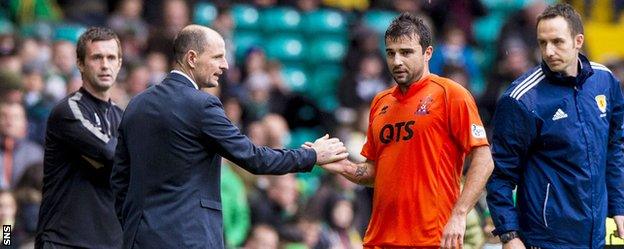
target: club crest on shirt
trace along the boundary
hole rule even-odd
[[[602,113],[605,113],[607,108],[607,103],[606,96],[604,95],[597,95],[595,98],[597,105],[599,109]]]
[[[419,107],[415,113],[417,115],[425,115],[429,114],[429,110],[431,105],[433,101],[433,99],[430,94],[424,99],[420,100],[420,104]]]

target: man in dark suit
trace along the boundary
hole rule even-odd
[[[120,125],[118,144],[110,183],[116,196],[115,207],[124,232],[124,248],[224,248],[220,195],[220,168],[222,156],[254,174],[279,174],[310,171],[315,163],[324,164],[346,158],[346,147],[337,139],[325,136],[316,140],[311,146],[293,150],[279,150],[256,146],[228,120],[218,98],[198,89],[204,87],[217,87],[219,77],[228,67],[225,57],[224,39],[214,30],[198,25],[188,25],[174,39],[175,68],[162,83],[143,92],[130,101]]]

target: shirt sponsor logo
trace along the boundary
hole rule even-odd
[[[484,127],[476,124],[472,124],[471,127],[471,133],[474,138],[484,138],[486,137],[486,133]]]
[[[415,121],[412,120],[404,122],[400,122],[393,124],[385,124],[382,128],[379,135],[380,142],[384,144],[387,144],[393,141],[398,142],[401,140],[408,140],[412,138],[414,134],[413,126],[415,123]]]

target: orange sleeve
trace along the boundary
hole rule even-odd
[[[367,131],[366,141],[362,149],[360,154],[366,158],[373,161],[376,161],[377,157],[377,153],[375,148],[375,144],[372,125],[373,117],[374,119],[373,113],[374,113],[376,109],[372,107],[371,108],[369,115],[369,122],[368,126]]]
[[[453,137],[456,142],[465,152],[469,152],[473,147],[485,145],[489,145],[484,127],[480,118],[476,104],[471,94],[464,88],[455,83],[451,83],[449,88],[448,97],[450,129]]]
[[[376,161],[377,157],[371,130],[369,124],[369,128],[367,132],[367,136],[366,141],[362,149],[360,154],[369,160],[374,161]]]
[[[366,141],[360,153],[361,155],[370,160],[376,161],[377,157],[376,142],[375,137],[373,133],[373,122],[375,115],[373,114],[377,113],[377,110],[380,105],[381,99],[389,90],[381,92],[376,95],[371,102],[371,105],[369,115],[368,125],[367,132]]]

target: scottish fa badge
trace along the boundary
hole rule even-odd
[[[597,105],[599,109],[602,113],[605,113],[607,109],[607,103],[606,96],[604,95],[597,95],[595,98]]]

